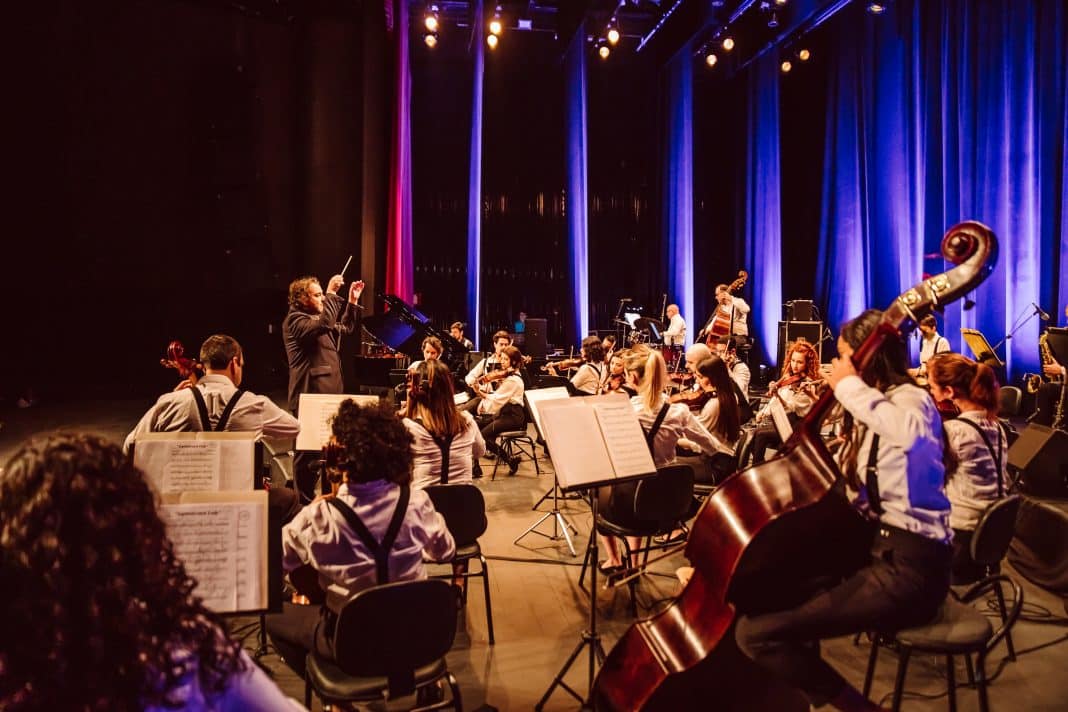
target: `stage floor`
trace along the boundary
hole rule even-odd
[[[479,484],[486,498],[490,524],[481,544],[490,564],[496,646],[488,645],[481,579],[472,581],[466,614],[461,616],[456,641],[447,661],[462,688],[465,709],[532,710],[578,641],[588,622],[588,596],[578,585],[581,557],[591,526],[590,511],[583,501],[562,501],[562,511],[579,531],[574,539],[578,556],[572,557],[562,539],[556,541],[530,534],[514,545],[513,540],[551,508],[546,502],[535,512],[531,507],[553,483],[551,463],[543,457],[539,462],[543,474],[536,475],[532,463],[525,459],[516,476],[508,477],[506,468],[500,467],[496,481],[489,478],[493,462],[482,460],[486,477]],[[989,689],[992,710],[1064,710],[1068,692],[1068,620],[1062,600],[1020,578],[1025,591],[1027,619],[1019,621],[1012,633],[1019,660],[1007,663],[1004,643],[988,659],[988,674],[998,676]],[[121,442],[153,398],[59,403],[42,402],[28,409],[0,409],[0,463],[26,437],[58,429],[89,431]],[[944,661],[918,653],[909,665],[904,710],[946,710]],[[686,561],[680,553],[652,567],[659,575],[645,576],[639,590],[639,610],[644,615],[663,606],[679,589],[673,571]],[[631,623],[626,587],[598,592],[599,629],[607,651]],[[870,650],[866,639],[855,647],[850,636],[825,642],[825,655],[848,680],[860,686]],[[272,653],[261,659],[286,693],[302,701],[303,683]],[[888,705],[896,663],[893,653],[882,652],[873,690]],[[580,692],[586,691],[586,653],[572,667],[566,681]],[[577,710],[580,705],[563,690],[558,688],[544,709]],[[978,710],[976,691],[964,688],[957,691],[959,710]],[[539,531],[553,533],[548,520]],[[699,708],[714,709],[714,699]],[[255,646],[255,636],[250,636],[246,645]],[[964,679],[962,668],[956,678]]]

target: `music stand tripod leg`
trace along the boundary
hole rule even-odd
[[[546,513],[514,540],[512,544],[517,544],[522,538],[531,533],[537,534],[554,541],[564,538],[572,557],[577,556],[568,528],[573,529],[577,534],[577,528],[569,522],[559,508],[558,503],[558,488],[554,481],[553,498],[553,507],[551,511]],[[549,535],[536,530],[540,524],[549,518],[553,518],[553,534]],[[562,529],[562,536],[557,532]]]
[[[593,563],[591,567],[591,591],[589,615],[589,627],[581,635],[580,640],[535,707],[540,712],[558,685],[578,700],[583,703],[583,709],[592,709],[592,701],[597,664],[604,662],[605,654],[597,629],[597,608],[596,604],[598,547],[596,540],[596,532],[591,532],[591,544]],[[587,697],[584,699],[562,679],[587,645],[589,646]],[[595,497],[592,501],[593,522],[596,522],[597,506]]]

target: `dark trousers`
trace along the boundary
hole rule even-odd
[[[951,551],[949,546],[898,529],[883,527],[875,537],[870,562],[837,585],[819,592],[800,605],[789,610],[741,617],[736,626],[736,640],[741,650],[760,665],[778,674],[804,693],[814,705],[820,706],[839,695],[848,685],[844,678],[820,657],[819,640],[865,631],[890,631],[927,622],[934,616],[948,593]]]
[[[971,541],[975,530],[964,530],[954,529],[952,569],[951,581],[953,585],[964,585],[974,583],[982,579],[985,575],[985,567],[975,562],[971,555]]]
[[[272,643],[285,663],[300,677],[304,677],[307,654],[313,650],[324,657],[332,658],[333,653],[328,641],[328,635],[323,628],[326,624],[322,607],[317,605],[300,605],[284,602],[281,614],[270,614],[266,616],[266,629]]]
[[[323,455],[317,451],[299,451],[294,454],[293,466],[294,470],[294,482],[302,505],[309,503],[315,498],[317,489],[321,478],[320,463]],[[329,492],[328,486],[322,491]]]
[[[525,426],[525,415],[521,406],[511,403],[505,405],[495,417],[486,418],[485,416],[480,416],[479,425],[488,450],[499,456],[503,456],[503,451],[497,443],[496,438],[499,433],[511,431],[520,430]]]
[[[783,443],[774,424],[768,424],[758,427],[753,433],[750,442],[750,446],[752,454],[752,461],[754,465],[764,462],[766,457],[766,450],[770,448],[780,448]]]

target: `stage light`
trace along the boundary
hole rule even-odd
[[[869,2],[867,7],[867,11],[871,14],[875,15],[879,15],[884,13],[886,9],[886,5],[884,3],[874,2]]]
[[[424,35],[424,42],[428,48],[434,49],[438,42],[438,38],[436,33],[430,32]]]
[[[489,34],[486,38],[487,43],[490,49],[492,50],[497,48],[499,41],[499,37],[495,34]]]
[[[788,60],[784,60],[780,66],[782,73],[789,73],[792,69],[792,63]]]
[[[598,54],[602,60],[606,60],[610,56],[611,50],[608,44],[602,41],[599,45],[597,49]]]
[[[615,45],[619,42],[620,36],[619,30],[613,27],[608,30],[606,37],[608,41],[611,45]]]
[[[788,0],[775,0],[775,4],[781,7],[786,5]]]
[[[716,54],[712,52],[708,52],[705,58],[706,65],[710,67],[714,67],[718,62],[718,58]]]
[[[427,31],[434,34],[439,28],[439,24],[438,9],[436,5],[431,5],[428,13],[424,19],[424,25]]]
[[[493,18],[489,24],[489,30],[491,34],[495,36],[501,34],[503,27],[500,14],[502,8],[498,5],[495,10]]]
[[[777,17],[777,13],[771,12],[768,19],[767,24],[768,29],[774,29],[779,26],[779,22]]]
[[[807,61],[810,59],[811,55],[810,51],[806,48],[802,48],[798,53],[798,59],[802,61]]]
[[[728,36],[722,40],[721,45],[724,51],[730,52],[735,46],[735,42],[732,37]]]

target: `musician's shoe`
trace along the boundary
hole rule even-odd
[[[508,462],[509,472],[511,475],[515,475],[519,467],[520,463],[520,456],[514,456],[510,458],[509,457]]]
[[[480,479],[484,476],[480,465],[476,460],[473,467],[472,478],[475,479]]]

